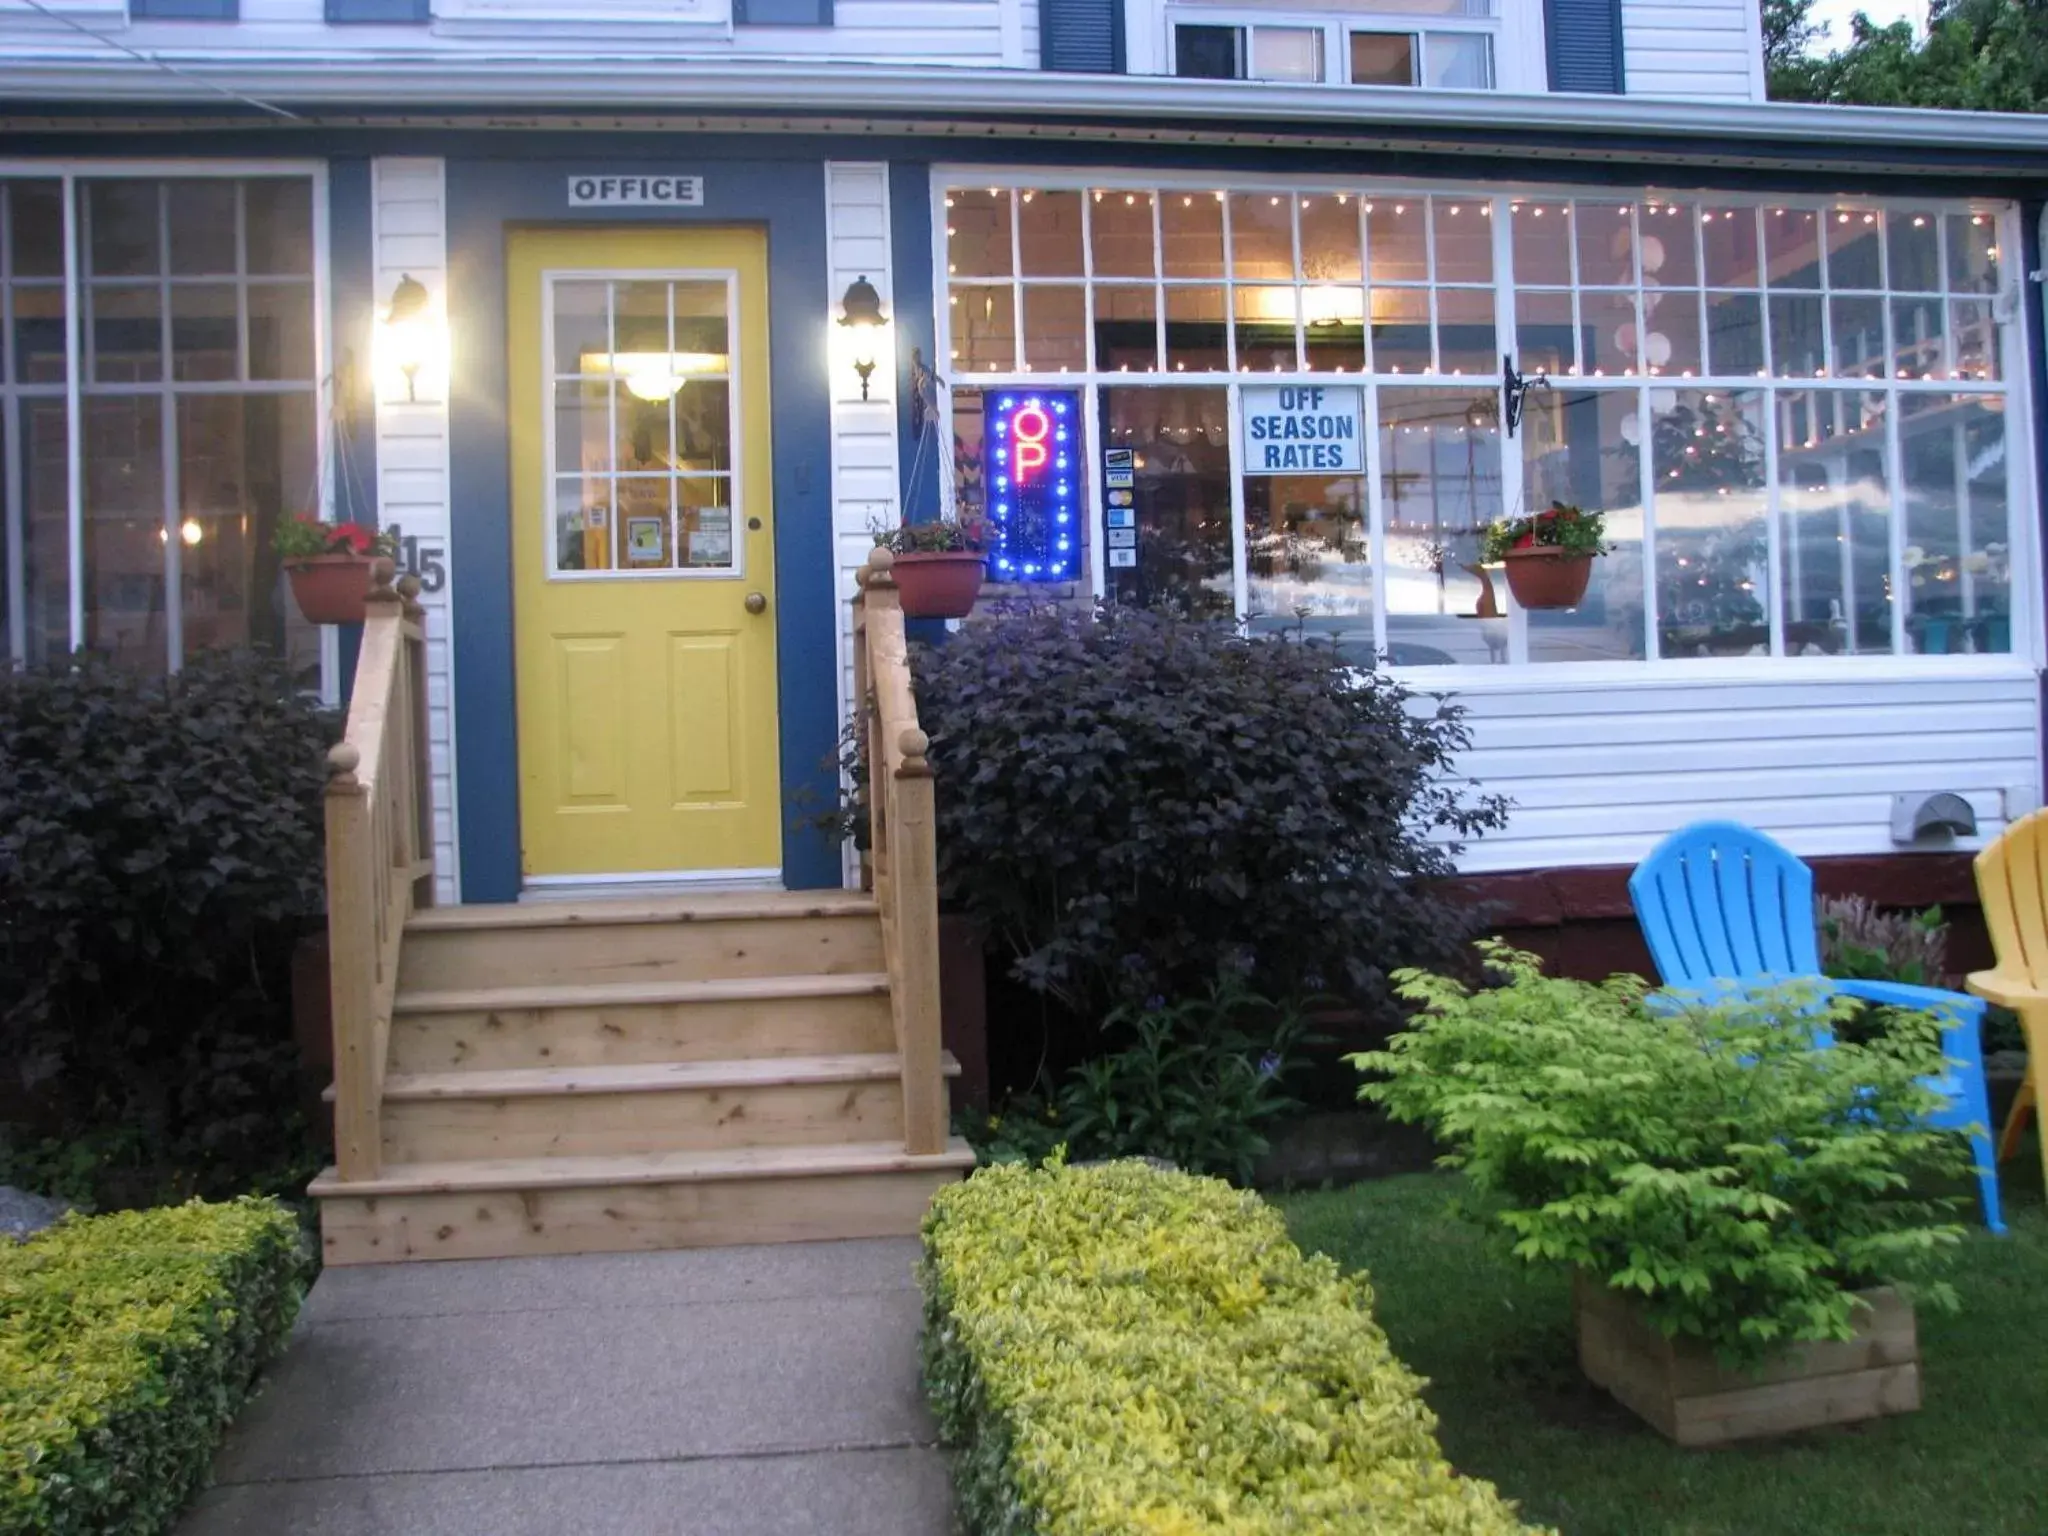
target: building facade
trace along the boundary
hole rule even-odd
[[[1757,16],[1741,0],[1362,0],[1354,6],[1137,0],[44,0],[0,10],[0,481],[5,503],[5,647],[29,662],[85,645],[159,668],[216,644],[280,645],[331,690],[345,686],[350,638],[299,623],[268,547],[276,519],[305,508],[394,526],[429,607],[437,862],[444,900],[506,901],[555,888],[723,881],[837,885],[840,854],[800,821],[823,801],[851,687],[845,601],[877,524],[970,511],[1006,530],[997,574],[1082,596],[1179,599],[1258,630],[1320,635],[1471,712],[1463,771],[1514,800],[1512,822],[1462,856],[1474,875],[1628,865],[1674,827],[1711,813],[1755,823],[1809,857],[1971,847],[2041,801],[2040,250],[2048,123],[1764,103]],[[1483,525],[1557,500],[1604,511],[1612,546],[1575,609],[1491,614]],[[1895,824],[1944,791],[1966,801],[1975,829]],[[1044,497],[1013,485],[1012,449],[1027,437],[1046,454]],[[861,280],[880,298],[878,334],[841,324]]]

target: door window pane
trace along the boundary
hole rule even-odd
[[[1890,496],[1883,412],[1871,410],[1869,394],[1829,390],[1782,393],[1776,405],[1784,641],[1786,655],[1887,654],[1891,651]]]
[[[1349,38],[1351,78],[1353,84],[1407,86],[1416,84],[1416,40],[1413,34],[1362,32],[1353,31]]]
[[[1506,601],[1499,573],[1481,568],[1483,529],[1502,514],[1498,405],[1493,391],[1382,388],[1379,392],[1378,456],[1384,536],[1388,659],[1391,665],[1504,664],[1507,659]]]
[[[1235,617],[1231,496],[1231,468],[1226,390],[1221,387],[1111,387],[1101,390],[1104,446],[1132,451],[1135,484],[1127,527],[1113,514],[1105,531],[1108,590],[1119,600],[1146,603],[1172,600],[1194,616],[1229,621]]]
[[[1673,658],[1770,654],[1766,458],[1762,426],[1765,398],[1757,391],[1653,391],[1652,450],[1660,655]]]
[[[1524,459],[1524,505],[1538,509],[1560,501],[1604,513],[1609,553],[1594,561],[1588,594],[1574,610],[1533,612],[1528,617],[1530,659],[1537,662],[1628,659],[1645,655],[1639,396],[1637,390],[1565,386],[1531,393],[1527,400],[1520,437]]]
[[[1492,56],[1492,38],[1485,34],[1431,32],[1426,38],[1427,82],[1431,87],[1457,89],[1489,89],[1493,83]]]

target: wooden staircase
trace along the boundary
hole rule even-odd
[[[869,893],[799,892],[433,909],[424,698],[424,634],[411,580],[394,588],[388,561],[372,594],[345,737],[329,756],[327,851],[336,1163],[316,1180],[326,1261],[334,1265],[914,1234],[933,1191],[973,1166],[972,1152],[948,1133],[948,1080],[959,1068],[939,1047],[933,783],[915,710],[888,553],[878,551],[856,604],[857,680],[870,717]]]
[[[426,910],[405,925],[382,1096],[379,1171],[373,1179],[345,1181],[332,1172],[315,1184],[329,1264],[599,1251],[914,1233],[930,1194],[973,1163],[959,1142],[927,1155],[906,1152],[905,1098],[878,907],[861,894],[783,894]]]

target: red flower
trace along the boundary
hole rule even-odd
[[[353,523],[335,525],[331,534],[332,543],[359,557],[369,553],[372,545],[372,535],[361,526]]]

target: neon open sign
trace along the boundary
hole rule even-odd
[[[991,566],[997,580],[1031,582],[1072,580],[1077,570],[1075,511],[1079,478],[1075,432],[1079,419],[1079,396],[1076,392],[1040,391],[1024,394],[1002,390],[984,396],[984,426],[991,462],[990,522],[992,526]]]

